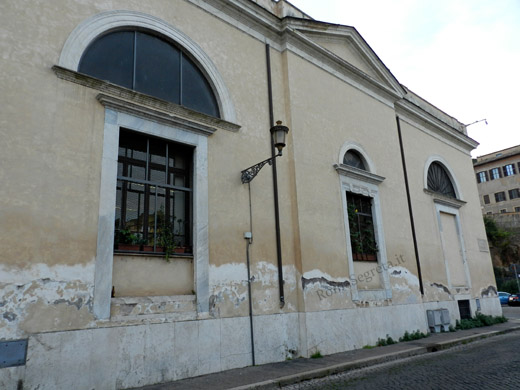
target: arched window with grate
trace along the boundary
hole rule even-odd
[[[349,149],[345,154],[343,160],[343,164],[356,168],[364,170],[367,170],[365,164],[361,155],[356,151],[352,149]]]
[[[450,177],[445,167],[440,163],[434,160],[430,165],[428,169],[427,180],[427,186],[428,190],[432,191],[451,198],[457,198],[454,186]]]

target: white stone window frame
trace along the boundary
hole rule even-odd
[[[459,209],[466,204],[462,197],[462,193],[460,187],[453,170],[447,160],[441,156],[437,155],[431,155],[427,160],[424,166],[424,192],[432,197],[435,215],[437,220],[437,229],[439,233],[439,237],[443,250],[443,257],[445,252],[445,244],[441,232],[441,212],[455,216],[457,233],[461,248],[461,252],[467,285],[471,290],[471,279],[467,259],[464,238],[461,226]],[[434,192],[428,189],[428,185],[427,178],[430,165],[435,162],[440,163],[445,170],[453,186],[457,198],[451,198]],[[448,287],[451,291],[453,287],[448,266],[448,261],[444,256],[444,262],[448,283]]]
[[[347,142],[342,147],[339,154],[338,163],[333,165],[339,175],[339,179],[344,219],[347,258],[349,269],[349,276],[351,284],[351,293],[353,301],[380,301],[392,298],[392,291],[389,277],[385,238],[379,191],[379,186],[386,178],[375,174],[375,165],[364,150],[362,146],[353,142]],[[346,192],[350,192],[372,198],[372,215],[376,240],[378,245],[377,260],[376,268],[379,266],[381,271],[382,289],[374,290],[360,290],[357,286],[357,276],[355,273],[354,263],[350,238],[350,230],[348,218],[348,209]],[[366,170],[363,170],[342,164],[345,153],[350,150],[355,150],[361,157],[365,166]]]
[[[156,17],[141,12],[122,10],[114,10],[94,15],[80,23],[70,34],[65,43],[60,56],[58,66],[77,72],[83,53],[93,41],[107,32],[129,27],[134,28],[141,28],[154,31],[161,35],[170,39],[191,55],[214,90],[222,119],[235,123],[236,115],[230,94],[218,69],[201,47],[185,34],[166,22]]]
[[[93,312],[96,318],[103,320],[110,319],[113,260],[115,209],[119,132],[120,128],[126,128],[143,134],[194,146],[193,165],[193,217],[192,226],[194,269],[194,286],[199,314],[209,312],[209,259],[208,236],[208,214],[207,137],[213,133],[215,129],[202,124],[197,120],[170,114],[154,108],[155,102],[143,105],[142,100],[148,101],[145,95],[135,93],[140,99],[128,100],[101,93],[96,97],[105,108],[98,229],[93,306]],[[197,44],[183,33],[161,19],[140,12],[121,10],[115,10],[94,15],[81,23],[71,32],[64,45],[58,63],[58,68],[77,72],[82,55],[91,43],[104,33],[130,27],[147,29],[169,38],[189,53],[200,66],[202,72],[214,90],[222,119],[237,128],[235,110],[228,90],[221,75],[211,60]]]
[[[98,98],[105,107],[105,115],[101,177],[97,246],[95,274],[94,306],[93,310],[96,317],[100,319],[106,319],[110,318],[113,261],[114,234],[119,132],[121,128],[132,130],[146,135],[180,143],[194,147],[193,158],[193,219],[192,226],[194,269],[194,286],[197,302],[197,313],[209,312],[209,260],[208,237],[208,211],[207,136],[172,125],[162,124],[114,109],[107,105],[102,96]]]

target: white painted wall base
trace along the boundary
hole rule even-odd
[[[229,318],[183,321],[154,324],[125,325],[107,322],[106,326],[93,329],[36,334],[30,337],[26,367],[0,369],[0,389],[16,389],[19,380],[23,380],[23,387],[29,389],[123,389],[165,382],[252,365],[249,317]],[[319,350],[323,355],[361,348],[366,345],[375,345],[378,339],[389,335],[396,340],[407,331],[427,331],[426,309],[448,308],[453,322],[459,317],[457,303],[452,301],[372,307],[314,312],[254,316],[256,364],[264,364],[301,356],[307,357]],[[501,315],[501,308],[497,298],[485,298],[480,301],[482,310],[485,314]],[[91,375],[81,373],[96,373]]]

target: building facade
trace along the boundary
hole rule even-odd
[[[95,1],[59,0],[41,3],[6,2],[1,7],[1,135],[0,244],[3,254],[0,266],[0,337],[3,356],[10,356],[0,369],[0,387],[10,389],[122,389],[169,381],[250,365],[279,361],[315,353],[329,354],[374,345],[381,336],[397,338],[407,331],[428,331],[427,310],[448,309],[450,323],[471,312],[501,315],[470,156],[477,143],[467,136],[465,126],[401,85],[354,28],[316,21],[284,0],[217,0]],[[268,131],[279,120],[289,128],[283,155],[264,167],[249,184],[241,183],[241,171],[275,154]]]
[[[520,212],[520,145],[477,157],[473,164],[477,180],[481,206],[483,214],[487,215],[509,213],[516,213]]]

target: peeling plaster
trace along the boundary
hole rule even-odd
[[[329,280],[323,277],[306,279],[306,278],[302,276],[301,278],[302,284],[302,288],[305,290],[307,286],[312,284],[318,283],[321,285],[326,285],[332,287],[346,288],[350,287],[351,283],[347,280],[346,280],[342,282],[338,282]]]
[[[437,283],[431,283],[430,285],[433,287],[435,287],[442,290],[448,294],[451,295],[451,293],[449,289],[445,286],[443,284]]]
[[[230,263],[219,266],[210,265],[210,314],[214,317],[237,315],[237,310],[243,310],[243,316],[248,312],[247,269],[246,263]],[[278,278],[278,269],[275,264],[265,261],[252,261],[251,270],[253,301],[254,310],[256,314],[265,314],[279,311]],[[283,266],[285,297],[291,294],[296,288],[296,276],[297,272],[294,266]],[[294,305],[288,305],[286,309],[295,310]]]
[[[51,267],[39,264],[22,271],[10,267],[0,266],[0,294],[3,298],[1,303],[3,314],[0,320],[0,339],[9,339],[21,337],[25,337],[27,333],[81,328],[89,325],[94,319],[91,313],[93,290],[93,283],[89,283],[92,279],[94,266],[61,266]],[[40,272],[40,276],[31,280],[30,277],[35,276]]]
[[[304,279],[309,280],[316,279],[321,280],[319,279],[324,279],[329,283],[344,283],[346,282],[350,284],[348,278],[335,278],[328,274],[321,271],[317,269],[312,270],[304,273],[302,277],[302,282]],[[309,284],[308,282],[306,285]]]
[[[481,295],[482,297],[493,296],[497,296],[497,290],[495,286],[489,285],[491,286],[489,286],[481,291]]]
[[[80,280],[87,284],[94,284],[94,277],[95,259],[86,265],[57,265],[50,267],[46,264],[34,264],[28,267],[22,268],[0,264],[0,284],[12,284],[25,285],[35,280],[39,280],[44,284],[52,280],[71,281],[75,281]]]

